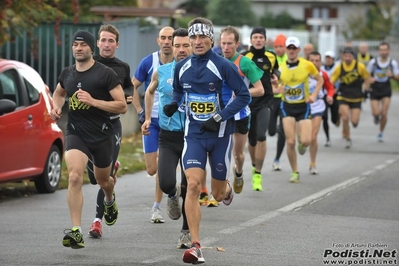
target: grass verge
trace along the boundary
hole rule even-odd
[[[126,174],[131,174],[140,171],[145,170],[145,165],[143,152],[142,147],[142,137],[141,132],[123,138],[119,155],[118,159],[121,163],[121,167],[118,172],[119,177]],[[23,180],[25,181],[14,183],[12,182],[0,184],[0,199],[4,198],[13,197],[25,197],[31,194],[36,194],[36,190],[33,182],[28,180]],[[68,187],[68,174],[65,162],[63,159],[62,165],[62,169],[61,178],[59,186],[59,189],[64,189]],[[85,173],[84,178],[84,182],[85,184],[89,183],[89,179],[87,173]]]

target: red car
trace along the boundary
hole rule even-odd
[[[51,120],[49,114],[52,108],[52,99],[49,88],[43,81],[40,75],[31,67],[23,63],[16,61],[0,59],[0,182],[11,182],[29,179],[35,182],[35,187],[39,193],[51,193],[57,190],[61,176],[61,169],[64,144],[64,136],[62,131],[58,126],[55,121]]]

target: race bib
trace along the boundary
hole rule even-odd
[[[304,83],[300,84],[295,87],[291,87],[286,85],[284,89],[284,96],[287,101],[296,101],[303,100],[304,98]]]
[[[204,95],[191,93],[187,95],[187,104],[189,108],[189,114],[196,120],[201,121],[205,121],[212,117],[217,111],[219,107],[218,104],[217,94],[210,94]]]

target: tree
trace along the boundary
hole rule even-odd
[[[306,25],[304,21],[299,20],[292,17],[288,12],[284,11],[276,15],[268,11],[265,14],[260,20],[260,25],[261,25],[267,28],[287,29],[291,29],[304,28]]]
[[[257,26],[258,20],[255,14],[251,9],[251,4],[249,0],[213,0],[208,2],[207,9],[207,18],[211,20],[214,25],[224,25],[241,26],[245,25],[252,26]]]
[[[17,35],[21,35],[25,30],[30,38],[32,37],[33,31],[40,23],[45,22],[59,21],[66,16],[57,8],[58,2],[57,0],[50,1],[42,0],[22,0],[14,1],[10,0],[0,1],[0,46],[8,41],[12,41]],[[73,0],[74,2],[79,0]]]
[[[386,38],[389,34],[392,25],[393,17],[393,13],[388,12],[390,11],[393,4],[392,0],[378,1],[377,4],[369,6],[364,14],[353,14],[349,16],[346,22],[346,28],[342,30],[342,34],[346,40],[358,40],[373,39],[382,40]]]

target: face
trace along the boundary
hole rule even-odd
[[[315,55],[311,54],[309,56],[309,61],[313,63],[316,67],[319,70],[321,66],[321,57],[319,55]]]
[[[329,66],[333,65],[334,61],[334,59],[328,56],[326,56],[325,59],[325,63],[328,67]]]
[[[72,48],[73,56],[77,62],[88,62],[92,57],[92,52],[90,47],[86,42],[82,41],[74,41],[72,44]]]
[[[350,64],[354,58],[352,53],[344,53],[342,57],[343,57],[343,61],[347,64]]]
[[[266,40],[265,36],[259,33],[258,33],[251,35],[251,42],[252,46],[256,49],[262,49],[264,48],[266,44]]]
[[[283,56],[286,52],[286,47],[283,45],[276,45],[275,47],[274,45],[274,50],[277,55],[279,56]]]
[[[359,52],[362,54],[366,54],[368,49],[367,46],[368,45],[362,44],[359,46]]]
[[[384,59],[386,59],[389,55],[390,50],[388,46],[384,44],[385,45],[380,45],[379,48],[379,56]]]
[[[204,54],[211,49],[213,42],[208,36],[204,35],[194,35],[190,36],[190,42],[192,45],[194,54],[198,55],[202,55]]]
[[[102,57],[107,58],[114,58],[116,50],[119,46],[119,44],[116,40],[116,35],[110,32],[106,31],[102,31],[100,34],[99,38],[97,41],[97,46],[99,49],[99,53]]]
[[[300,50],[299,46],[298,48],[293,45],[290,45],[286,48],[287,52],[287,56],[289,60],[294,60],[298,58],[298,55],[300,51]]]
[[[175,60],[178,62],[184,59],[190,55],[192,54],[192,47],[189,41],[189,40],[188,36],[183,37],[177,36],[175,36],[173,42],[173,52]]]
[[[236,53],[239,44],[240,43],[235,41],[235,38],[233,33],[228,33],[224,32],[221,36],[221,45],[223,54],[225,58],[229,59],[233,57]]]
[[[162,54],[169,55],[172,53],[172,40],[173,28],[166,27],[161,30],[157,39],[157,42],[160,48]]]
[[[313,45],[309,44],[307,44],[306,46],[305,44],[304,51],[305,57],[310,53],[315,50],[314,49]]]

